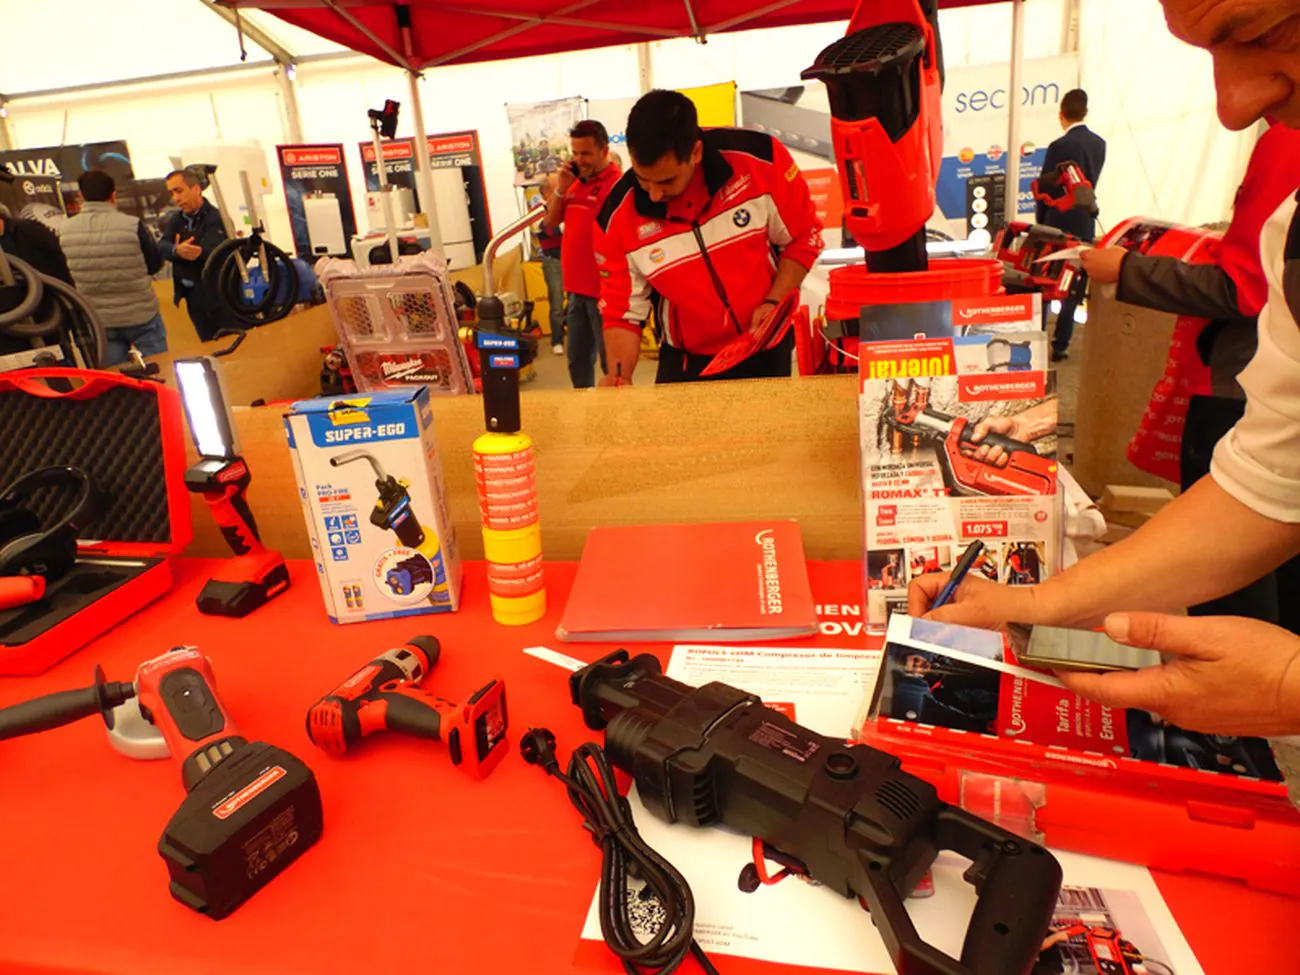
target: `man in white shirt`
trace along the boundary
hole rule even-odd
[[[1261,238],[1261,254],[1269,285],[1269,299],[1259,319],[1259,351],[1239,379],[1249,401],[1243,419],[1217,446],[1211,472],[1130,537],[1037,587],[1009,589],[968,576],[954,603],[935,612],[933,619],[992,627],[1009,621],[1080,626],[1103,624],[1117,642],[1164,652],[1166,664],[1130,673],[1061,675],[1075,691],[1108,705],[1149,710],[1184,728],[1211,733],[1270,737],[1296,802],[1300,805],[1300,739],[1277,741],[1300,734],[1300,636],[1266,623],[1234,617],[1180,617],[1169,613],[1230,592],[1300,553],[1300,224],[1295,198],[1286,201],[1267,224]],[[1300,129],[1300,0],[1163,0],[1167,20],[1174,35],[1213,54],[1220,119],[1230,129],[1244,129],[1265,115]],[[929,574],[912,585],[911,612],[925,613],[947,576]]]

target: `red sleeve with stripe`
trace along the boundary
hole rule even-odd
[[[775,220],[769,227],[769,236],[773,244],[780,248],[780,258],[790,258],[810,270],[823,248],[821,232],[823,228],[817,213],[807,184],[790,154],[784,145],[774,139],[770,192],[776,205],[779,226]]]
[[[617,211],[604,229],[597,223],[594,232],[596,258],[600,279],[600,306],[603,328],[625,328],[639,334],[650,313],[650,285],[630,264],[621,237],[619,216]]]

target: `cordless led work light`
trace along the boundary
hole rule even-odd
[[[183,475],[187,489],[204,497],[234,555],[205,585],[196,600],[199,611],[212,616],[243,617],[289,587],[288,569],[281,554],[262,545],[253,515],[246,503],[246,493],[251,477],[247,463],[239,454],[234,425],[226,403],[218,364],[213,356],[176,360],[175,369],[186,415],[200,460]]]

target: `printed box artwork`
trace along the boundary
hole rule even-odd
[[[428,386],[418,386],[339,399],[326,398],[297,402],[284,418],[303,510],[329,619],[338,624],[457,610],[460,602],[461,569],[438,452]]]
[[[972,570],[990,581],[1027,586],[1043,581],[1059,566],[1063,520],[1059,514],[1056,451],[1057,402],[1043,333],[1022,332],[864,343],[861,347],[860,428],[865,527],[868,623],[875,629],[883,627],[890,613],[904,605],[908,583],[924,574],[951,570],[971,542],[981,540],[985,551]]]
[[[872,717],[905,721],[1051,748],[1065,748],[1111,760],[1121,759],[1275,781],[1281,778],[1266,740],[1212,735],[1183,730],[1146,711],[1108,708],[1077,696],[1049,674],[1019,665],[1001,632],[965,627],[895,614],[890,621],[886,638],[885,657],[871,710]],[[968,749],[969,739],[959,743]]]

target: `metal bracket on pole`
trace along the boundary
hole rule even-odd
[[[1006,149],[1005,220],[1008,224],[1018,220],[1019,207],[1021,124],[1025,0],[1012,0],[1012,31],[1011,74],[1008,92],[1008,144]]]
[[[683,0],[690,23],[691,27],[691,36],[698,43],[702,45],[707,43],[707,38],[699,25],[693,6],[692,0]]]

